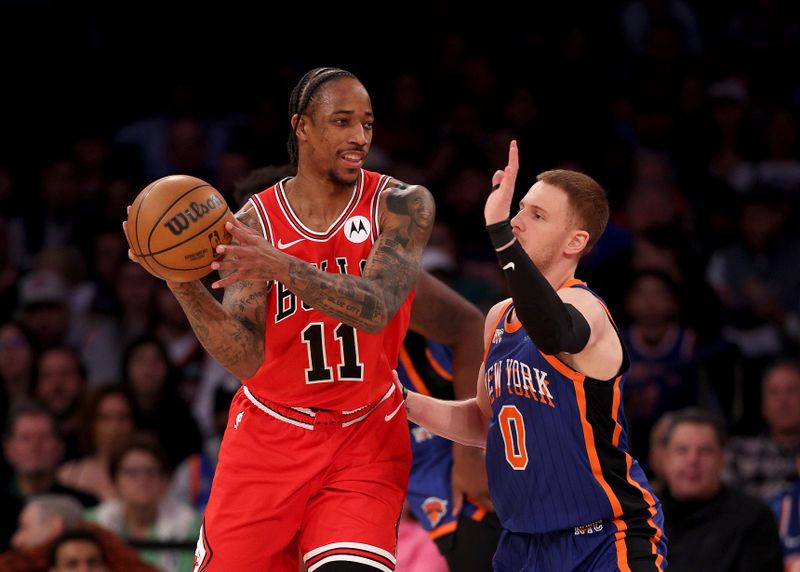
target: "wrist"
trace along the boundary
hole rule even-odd
[[[409,393],[407,387],[403,386],[401,386],[401,391],[402,397],[404,401],[408,401],[407,400]]]
[[[515,239],[512,228],[510,224],[510,220],[508,218],[496,223],[488,224],[486,228],[495,251],[499,251],[509,246]]]

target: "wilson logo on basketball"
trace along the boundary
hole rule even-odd
[[[429,520],[432,526],[436,527],[445,514],[447,509],[448,501],[437,497],[429,497],[422,503],[422,508]]]
[[[212,195],[203,203],[192,201],[189,206],[182,212],[172,217],[164,223],[164,226],[169,229],[172,234],[177,235],[182,234],[184,230],[188,229],[190,225],[196,222],[211,211],[223,205],[223,201],[219,197]]]

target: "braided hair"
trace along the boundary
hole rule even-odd
[[[296,114],[298,118],[308,110],[312,103],[315,95],[322,86],[330,81],[344,77],[358,80],[352,73],[342,69],[329,67],[321,67],[313,69],[305,74],[291,92],[289,103],[289,115],[290,123],[292,117]],[[287,148],[292,166],[297,167],[298,161],[298,149],[296,133],[296,126],[291,128],[287,144]]]

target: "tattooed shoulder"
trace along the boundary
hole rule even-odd
[[[418,185],[410,185],[394,179],[387,188],[385,194],[385,209],[384,214],[393,215],[401,217],[409,217],[411,225],[409,231],[417,230],[427,234],[432,228],[435,217],[435,205],[432,195],[425,187]]]

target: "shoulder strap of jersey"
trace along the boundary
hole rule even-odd
[[[249,203],[253,206],[261,227],[263,236],[272,244],[274,244],[274,236],[267,212],[266,206],[264,205],[263,198],[265,196],[270,197],[274,191],[275,184],[264,191],[255,194],[249,199]]]
[[[597,299],[607,316],[615,332],[621,346],[623,355],[622,362],[615,378],[627,372],[630,366],[630,358],[620,331],[604,300],[595,292],[589,288],[587,283],[576,279],[568,281],[563,287],[572,288],[579,288],[588,292]]]
[[[375,241],[380,233],[380,216],[379,218],[380,197],[386,188],[391,178],[389,175],[382,175],[378,182],[376,190],[372,198],[371,211],[373,221],[372,228],[372,240]]]
[[[483,357],[483,362],[485,363],[494,337],[494,333],[505,323],[506,317],[512,307],[513,299],[508,299],[504,304],[499,313],[491,330],[492,336],[487,340],[485,340],[485,349]]]

